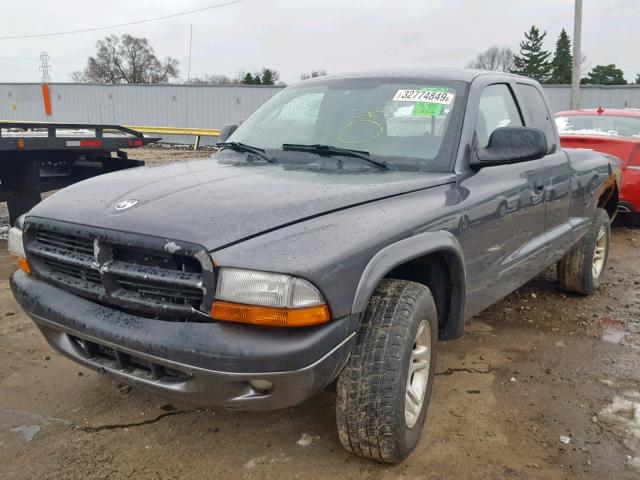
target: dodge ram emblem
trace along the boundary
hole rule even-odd
[[[115,209],[116,211],[120,211],[128,209],[139,203],[139,201],[134,199],[129,199],[119,202],[115,205]]]

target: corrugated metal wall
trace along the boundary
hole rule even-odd
[[[230,123],[237,123],[245,118],[272,96],[282,87],[249,86],[195,86],[173,85],[96,85],[52,83],[49,87],[52,106],[52,115],[48,117],[44,114],[40,84],[0,84],[0,120],[46,121],[178,127],[218,128]]]
[[[581,87],[580,92],[580,102],[581,108],[596,108],[601,106],[604,108],[640,108],[640,85],[616,86],[596,86],[586,85]],[[552,109],[556,112],[570,109],[570,86],[553,86],[545,85],[543,87],[551,105]]]
[[[53,83],[50,87],[53,116],[48,117],[44,115],[40,84],[0,84],[0,120],[48,121],[205,128],[218,128],[230,123],[236,123],[245,118],[270,97],[279,91],[281,87],[245,86],[195,86],[173,85],[97,85]],[[628,86],[585,86],[581,88],[581,104],[583,108],[602,107],[640,107],[640,85]],[[554,112],[569,109],[570,91],[569,86],[544,86]]]

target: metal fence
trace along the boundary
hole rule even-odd
[[[44,115],[42,94],[40,84],[8,84],[0,84],[0,120],[48,121],[159,126],[187,128],[218,128],[230,123],[238,123],[282,88],[273,86],[196,86],[174,85],[107,85],[54,83],[49,85],[51,100],[52,116]],[[640,85],[624,86],[582,86],[581,91],[581,107],[586,108],[602,107],[607,108],[640,107]],[[570,102],[570,86],[544,86],[545,90],[554,111],[568,110]],[[193,138],[164,136],[164,140],[190,144]],[[213,139],[203,141],[211,143]]]
[[[580,104],[581,108],[595,108],[599,107],[608,108],[640,108],[640,85],[605,86],[585,85],[580,88]],[[544,85],[543,87],[552,107],[553,111],[556,112],[570,109],[570,87],[563,85],[559,86],[553,85]]]

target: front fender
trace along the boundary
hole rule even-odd
[[[352,313],[360,313],[365,310],[370,299],[380,281],[393,269],[405,263],[420,257],[435,253],[442,253],[448,265],[453,289],[455,293],[452,297],[451,306],[443,338],[455,338],[461,335],[464,324],[464,301],[466,294],[466,277],[463,252],[460,243],[454,235],[447,231],[442,231],[426,232],[402,240],[387,246],[374,255],[366,266],[359,281],[352,307]]]

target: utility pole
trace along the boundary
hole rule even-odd
[[[45,84],[49,82],[50,78],[49,72],[52,68],[49,63],[49,56],[46,52],[42,52],[40,56],[41,64],[39,68],[42,72],[42,83]]]
[[[573,45],[572,79],[571,86],[571,100],[570,109],[580,109],[580,75],[581,53],[581,35],[582,13],[582,0],[575,0],[574,26]]]
[[[42,52],[40,56],[41,63],[40,68],[42,72],[42,84],[41,86],[43,101],[44,112],[46,116],[52,116],[52,111],[49,88],[48,83],[50,79],[49,71],[53,68],[51,66],[49,63],[49,56],[46,52]]]

